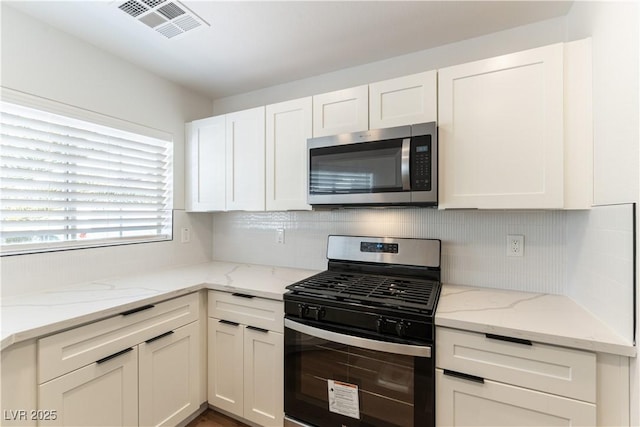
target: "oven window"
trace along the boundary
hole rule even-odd
[[[355,144],[341,146],[310,149],[310,193],[317,194],[368,193],[396,191],[402,191],[401,160],[401,154],[402,140],[390,140],[386,141]]]
[[[394,427],[433,426],[433,375],[428,373],[432,368],[431,359],[399,355],[340,344],[286,329],[285,382],[285,413],[301,421],[318,426],[361,426]],[[330,395],[328,380],[346,384],[353,389],[357,386],[358,418],[330,411]]]

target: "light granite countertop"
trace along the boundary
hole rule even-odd
[[[269,299],[282,300],[286,286],[317,273],[313,270],[309,270],[214,261],[206,263],[163,270],[151,273],[77,284],[72,286],[1,299],[0,304],[2,323],[1,328],[2,350],[14,344],[115,315],[121,312],[147,304],[151,304],[204,289],[209,289],[248,294]],[[563,296],[444,284],[435,316],[436,325],[527,339],[534,341],[594,351],[635,357],[636,347],[610,329],[601,321],[568,297]]]
[[[565,296],[456,285],[444,285],[439,300],[435,320],[435,325],[526,339],[533,341],[599,352],[635,357],[637,349],[631,341],[623,338],[588,311],[571,299]]]
[[[36,293],[4,298],[0,301],[1,319],[1,348],[5,349],[12,344],[49,334],[65,329],[111,316],[142,305],[151,304],[203,289],[209,289],[248,294],[269,299],[282,300],[286,286],[317,273],[319,271],[299,269],[213,261],[206,263],[163,270],[150,273],[77,284],[69,287],[47,290]]]

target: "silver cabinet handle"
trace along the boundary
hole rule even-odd
[[[293,321],[289,319],[284,320],[285,327],[304,334],[334,342],[377,351],[381,351],[396,354],[427,358],[431,358],[431,346],[427,345],[423,346],[406,344],[401,344],[365,338],[342,334],[310,326]]]

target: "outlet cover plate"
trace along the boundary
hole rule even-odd
[[[524,253],[524,235],[507,235],[507,256],[512,257],[523,257]]]

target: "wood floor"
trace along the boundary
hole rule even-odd
[[[249,427],[242,423],[215,411],[208,409],[197,417],[185,427]]]

